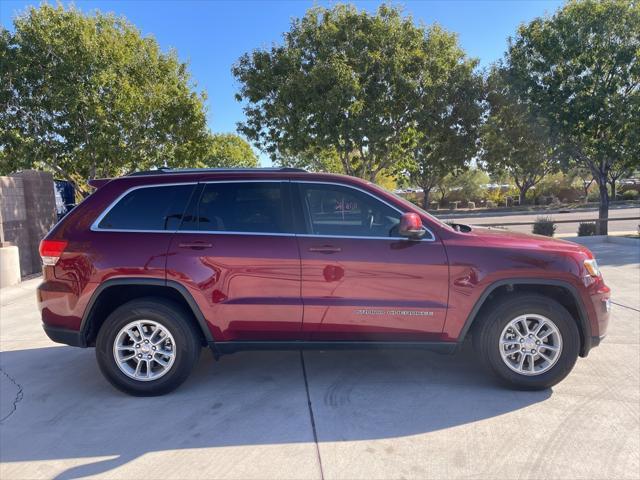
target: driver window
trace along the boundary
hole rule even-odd
[[[333,236],[375,237],[396,237],[401,214],[384,203],[365,193],[348,187],[326,184],[307,184],[301,183],[300,188],[307,213],[307,225],[310,234]]]

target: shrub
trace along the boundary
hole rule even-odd
[[[547,175],[537,184],[531,194],[537,197],[543,196],[548,197],[555,197],[563,199],[565,198],[570,201],[576,201],[584,196],[583,192],[579,184],[575,184],[573,176],[560,172],[548,175]]]
[[[579,224],[578,235],[579,236],[581,237],[586,236],[592,236],[596,235],[596,230],[597,230],[595,222],[583,222]]]
[[[640,195],[639,191],[633,190],[627,190],[622,193],[622,198],[625,200],[637,200]]]
[[[534,234],[542,235],[550,237],[553,237],[556,227],[551,217],[538,217],[535,222],[532,230]]]
[[[587,201],[590,202],[599,202],[600,200],[599,190],[597,189],[592,189],[589,193],[587,197]]]

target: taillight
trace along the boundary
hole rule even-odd
[[[45,240],[40,241],[39,251],[42,261],[43,265],[55,265],[66,247],[68,242],[60,240]]]

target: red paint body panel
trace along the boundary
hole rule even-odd
[[[571,286],[578,292],[588,314],[593,335],[602,336],[608,319],[606,312],[600,313],[601,305],[596,309],[593,304],[598,304],[605,295],[596,295],[595,289],[585,287],[583,280],[586,274],[584,270],[583,261],[594,256],[585,247],[569,242],[538,236],[474,227],[471,233],[454,232],[445,236],[444,242],[451,261],[450,297],[449,308],[443,339],[453,340],[458,338],[470,312],[485,290],[494,283],[506,279],[533,279],[562,281]]]
[[[323,238],[299,237],[302,262],[302,298],[304,305],[304,330],[312,333],[312,340],[337,340],[352,341],[379,340],[398,341],[404,340],[427,341],[439,339],[446,316],[448,296],[448,267],[444,247],[438,242],[395,240]],[[334,253],[324,253],[312,251],[329,245],[341,250]]]
[[[295,236],[250,236],[207,233],[178,233],[174,236],[168,258],[167,277],[185,285],[200,307],[208,321],[213,338],[219,341],[276,339],[281,340],[301,340],[302,306],[300,295],[300,261]],[[190,244],[197,242],[207,242],[213,246],[202,249],[181,248],[179,244]]]
[[[589,322],[592,337],[605,335],[609,317],[602,304],[611,294],[601,278],[586,283],[583,261],[593,255],[582,246],[549,238],[474,227],[469,233],[455,231],[405,201],[363,180],[337,175],[286,172],[204,173],[126,177],[102,183],[100,188],[76,208],[46,236],[50,239],[69,242],[55,267],[45,267],[43,281],[37,293],[44,324],[77,331],[96,288],[108,279],[133,277],[176,281],[187,289],[204,316],[215,341],[260,340],[457,341],[471,312],[491,286],[508,279],[539,279],[565,282],[577,292]],[[139,232],[110,232],[90,230],[94,221],[117,198],[133,186],[220,180],[252,180],[256,179],[335,182],[364,189],[404,212],[417,212],[426,228],[434,233],[436,241],[383,240],[289,235],[238,235],[207,233]],[[184,248],[179,245],[203,241],[212,245],[203,249]],[[327,246],[338,249],[331,253],[308,250]]]

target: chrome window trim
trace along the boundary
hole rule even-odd
[[[106,215],[128,194],[136,190],[147,188],[169,187],[174,186],[195,185],[199,182],[176,182],[174,183],[164,183],[134,186],[126,190],[107,206],[92,224],[90,228],[91,231],[114,232],[124,232],[147,233],[173,233],[178,230],[156,230],[134,229],[114,229],[100,228],[99,225]]]
[[[328,238],[368,239],[402,240],[408,240],[424,242],[435,242],[436,238],[435,234],[430,229],[423,225],[423,229],[430,235],[430,238],[412,239],[405,237],[388,237],[366,236],[353,236],[331,235],[300,234],[297,236],[305,237]],[[353,185],[338,182],[306,180],[292,180],[292,183],[310,184],[331,185],[339,186],[359,191],[366,194],[391,208],[402,215],[408,212],[405,212],[381,198],[366,190]]]
[[[291,237],[299,236],[294,233],[281,233],[259,232],[250,232],[232,231],[198,230],[179,230],[175,233],[197,234],[214,235],[235,235],[258,236],[270,236]]]
[[[349,239],[378,240],[426,242],[436,242],[436,236],[431,230],[423,225],[423,229],[429,234],[431,238],[412,239],[405,237],[352,236],[342,235],[327,235],[284,233],[220,231],[204,230],[156,230],[134,229],[113,229],[99,228],[98,225],[115,205],[127,195],[133,191],[145,188],[221,183],[294,183],[328,185],[333,185],[352,189],[363,193],[381,202],[401,214],[407,213],[397,207],[366,190],[353,185],[338,182],[317,180],[265,179],[255,179],[235,180],[207,180],[199,182],[183,182],[161,183],[130,187],[109,204],[91,225],[90,230],[97,232],[142,233],[156,233],[171,234],[180,232],[190,234],[264,236],[298,237],[309,238],[326,238]]]

